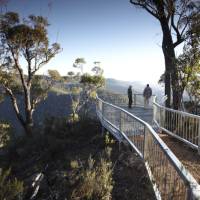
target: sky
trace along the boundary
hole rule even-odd
[[[48,69],[57,69],[62,75],[66,75],[68,71],[78,71],[71,66],[77,57],[84,57],[87,62],[84,67],[85,72],[90,71],[94,65],[93,61],[100,61],[106,78],[113,78],[128,81],[140,81],[146,83],[157,83],[161,74],[164,72],[164,59],[161,47],[162,38],[162,34],[159,23],[156,19],[142,9],[136,8],[126,0],[10,0],[7,6],[7,10],[19,12],[22,17],[26,17],[31,14],[37,15],[41,15],[48,18],[50,25],[48,29],[49,38],[51,43],[56,42],[60,43],[62,50],[56,57],[41,69],[40,73],[46,74]]]

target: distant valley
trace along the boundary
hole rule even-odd
[[[143,83],[138,81],[131,81],[133,82],[127,81],[123,81],[110,78],[109,77],[106,81],[105,89],[115,93],[126,94],[127,94],[127,90],[129,85],[132,85],[133,93],[143,93],[144,87],[145,89],[146,84]],[[151,88],[152,88],[153,94],[155,95],[159,98],[163,96],[164,96],[164,88],[157,84],[157,85],[149,83]]]

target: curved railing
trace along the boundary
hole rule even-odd
[[[111,93],[106,94],[108,93],[102,93],[101,96],[104,97],[102,98],[107,100],[111,103],[115,105],[121,106],[123,107],[128,105],[128,96],[124,94],[114,93],[109,94]],[[132,100],[133,100],[132,106],[143,107],[144,107],[144,99],[143,94],[138,93],[134,93],[132,96]],[[153,101],[155,97],[155,95],[152,95],[149,100],[149,104],[148,107],[151,108],[152,108],[153,104]]]
[[[97,97],[97,114],[103,126],[104,127],[117,138],[120,142],[125,141],[129,143],[135,150],[144,161],[152,183],[154,188],[157,199],[172,200],[180,199],[181,200],[187,199],[194,200],[200,199],[200,187],[196,181],[171,151],[160,138],[150,125],[123,109],[110,103],[106,102],[101,99]]]
[[[153,120],[163,131],[185,143],[191,147],[198,150],[199,155],[200,153],[200,116],[199,116],[185,112],[180,111],[171,109],[160,105],[156,102],[156,97],[153,102]]]

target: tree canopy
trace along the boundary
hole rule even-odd
[[[74,64],[73,62],[73,67],[78,68],[81,70],[81,74],[83,75],[83,67],[85,63],[86,65],[86,62],[84,58],[76,58]]]
[[[61,76],[59,72],[56,70],[48,70],[48,72],[49,76],[53,79],[52,80],[58,81],[61,80]]]
[[[150,1],[148,0],[130,0],[130,3],[136,6],[145,10],[156,19],[159,21],[163,35],[162,48],[165,60],[165,93],[168,97],[166,104],[169,108],[171,103],[171,88],[173,92],[173,108],[178,109],[180,102],[180,97],[178,89],[177,91],[178,85],[178,73],[176,65],[176,61],[175,50],[174,50],[178,45],[187,40],[190,34],[192,28],[193,34],[195,31],[191,24],[193,23],[195,18],[198,18],[200,6],[199,5],[199,1],[191,0],[192,1],[184,0],[163,0],[159,1],[155,0]]]
[[[0,47],[0,83],[5,91],[11,98],[13,107],[15,111],[17,117],[21,123],[24,128],[26,133],[30,133],[33,125],[33,120],[32,115],[35,108],[37,104],[41,98],[38,96],[44,96],[41,91],[42,87],[40,89],[38,94],[35,93],[33,85],[39,82],[35,81],[34,82],[36,73],[56,55],[60,51],[60,47],[58,43],[54,43],[50,46],[47,31],[48,23],[47,19],[41,16],[37,16],[31,15],[26,19],[21,19],[17,13],[12,12],[8,12],[1,15],[0,18],[0,38],[1,42]],[[24,103],[25,107],[24,110],[25,116],[22,115],[22,111],[19,109],[17,99],[15,93],[16,89],[15,84],[16,79],[18,81],[20,89],[24,98]],[[46,88],[43,90],[46,91]]]

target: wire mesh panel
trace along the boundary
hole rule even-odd
[[[158,199],[171,200],[196,200],[200,199],[200,187],[196,181],[184,167],[176,157],[169,149],[164,143],[161,139],[151,127],[151,126],[125,110],[121,108],[101,100],[102,99],[97,99],[97,101],[102,101],[97,103],[97,112],[101,112],[100,119],[104,121],[103,125],[111,131],[113,135],[115,135],[121,140],[122,137],[133,147],[144,160],[148,171]],[[176,113],[172,116],[170,112],[170,114],[173,120],[167,115],[169,115],[167,110],[165,110],[158,106],[159,107],[155,107],[156,110],[154,118],[156,120],[161,124],[168,125],[168,128],[171,130],[176,127],[183,126],[179,124],[180,122],[180,118],[186,116],[180,116]],[[189,133],[184,134],[189,138],[191,137]],[[191,122],[195,123],[197,121],[194,120]],[[122,134],[120,138],[118,134]],[[197,128],[195,125],[195,129]]]
[[[172,136],[176,136],[184,142],[197,149],[200,144],[200,116],[195,115],[184,112],[178,111],[171,109],[166,108],[157,104],[158,103],[154,103],[153,107],[154,111],[153,110],[154,117],[153,117],[155,121],[159,126],[165,130],[167,130]]]
[[[143,153],[144,149],[144,137],[145,131],[144,133],[145,128],[143,124],[142,124],[137,120],[131,116],[131,115],[126,112],[121,111],[121,132],[123,132],[138,149],[139,151]]]
[[[160,193],[160,196],[165,200],[182,200],[187,199],[187,193],[188,187],[185,183],[182,178],[178,173],[171,161],[163,149],[148,129],[146,129],[145,134],[145,145],[144,156],[145,162],[146,160],[148,164],[153,177],[152,180],[156,185]]]
[[[115,125],[115,127],[119,129],[120,125],[120,110],[114,107],[111,107],[110,105],[103,103],[103,108],[104,116],[108,121],[114,125]]]

